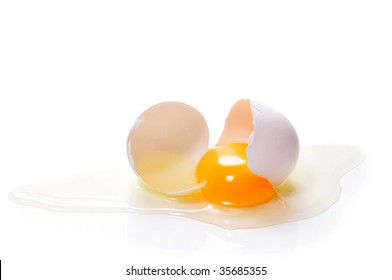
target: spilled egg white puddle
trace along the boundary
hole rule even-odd
[[[326,210],[338,200],[341,192],[340,180],[342,176],[358,165],[364,160],[364,156],[358,148],[339,145],[318,145],[301,147],[300,157],[296,167],[286,182],[277,187],[278,196],[267,203],[253,207],[239,208],[233,208],[212,204],[205,200],[200,191],[191,195],[180,197],[171,197],[165,196],[141,186],[133,173],[129,168],[125,169],[85,174],[49,183],[25,186],[19,187],[10,193],[10,200],[16,203],[59,212],[124,212],[138,214],[159,215],[163,214],[181,216],[218,226],[225,229],[239,229],[264,227],[309,218]]]

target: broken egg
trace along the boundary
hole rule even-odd
[[[136,174],[135,176],[127,169],[99,172],[75,176],[53,182],[19,187],[10,193],[10,200],[17,203],[53,211],[68,212],[121,212],[154,215],[160,214],[181,216],[219,226],[226,229],[242,229],[268,226],[305,219],[319,214],[327,209],[338,200],[341,193],[340,178],[363,161],[365,157],[360,150],[354,147],[341,145],[325,145],[303,146],[300,153],[298,138],[293,126],[282,114],[267,105],[247,100],[240,100],[232,108],[227,118],[223,132],[216,146],[208,148],[209,139],[208,128],[204,118],[195,108],[180,102],[166,102],[158,104],[144,111],[136,120],[129,134],[127,145],[129,162]]]
[[[137,118],[136,125],[131,129],[128,139],[128,155],[132,168],[145,185],[153,189],[168,195],[182,195],[194,192],[202,188],[207,200],[211,202],[227,206],[238,207],[253,206],[267,201],[275,195],[274,187],[282,183],[293,170],[298,159],[299,147],[299,141],[294,127],[284,115],[265,104],[248,100],[240,100],[232,108],[227,118],[222,135],[216,147],[211,147],[208,151],[208,127],[202,115],[194,108],[180,102],[166,102],[158,104],[148,109]]]

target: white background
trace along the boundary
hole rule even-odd
[[[392,9],[390,1],[145,1],[17,1],[1,0],[0,5],[0,253],[3,279],[132,279],[124,273],[129,266],[177,267],[181,265],[216,269],[220,266],[268,266],[268,275],[263,279],[287,279],[291,277],[305,279],[360,278],[386,279],[390,276],[392,190],[391,183],[391,103],[386,100],[392,92]],[[312,219],[264,229],[229,231],[178,217],[142,217],[124,214],[61,214],[15,205],[8,201],[8,192],[19,185],[35,183],[88,171],[104,170],[128,166],[125,149],[125,138],[134,118],[149,106],[161,101],[176,100],[191,104],[204,114],[210,126],[212,142],[217,139],[230,106],[238,98],[251,98],[266,102],[284,112],[295,125],[302,143],[341,143],[360,146],[367,155],[366,163],[344,178],[341,200],[326,212]]]

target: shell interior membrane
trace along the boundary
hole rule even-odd
[[[245,100],[243,99],[236,102],[232,107],[226,119],[224,128],[220,138],[217,144],[218,146],[236,143],[248,143],[248,140],[254,129],[254,120],[253,113],[251,109],[251,104],[250,100]]]

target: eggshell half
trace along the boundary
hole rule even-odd
[[[295,129],[291,123],[282,113],[263,103],[255,101],[251,101],[251,106],[254,123],[254,131],[250,136],[248,142],[248,147],[246,151],[248,159],[248,167],[253,173],[259,176],[268,178],[272,184],[276,186],[282,183],[288,177],[295,167],[299,156],[299,140]]]
[[[297,162],[299,153],[299,143],[296,131],[291,123],[283,114],[264,103],[242,99],[235,103],[226,119],[225,126],[220,139],[217,144],[222,145],[234,143],[248,143],[248,147],[246,151],[248,159],[248,168],[255,174],[261,177],[267,178],[272,184],[276,186],[282,183],[290,174],[293,170]]]
[[[194,172],[197,164],[202,155],[206,152],[208,148],[209,136],[208,127],[204,118],[199,111],[192,107],[183,103],[177,102],[164,102],[151,107],[145,111],[137,118],[135,123],[129,134],[127,144],[129,162],[137,175],[148,187],[168,195],[181,195],[196,191],[201,188],[204,184],[198,184]]]

